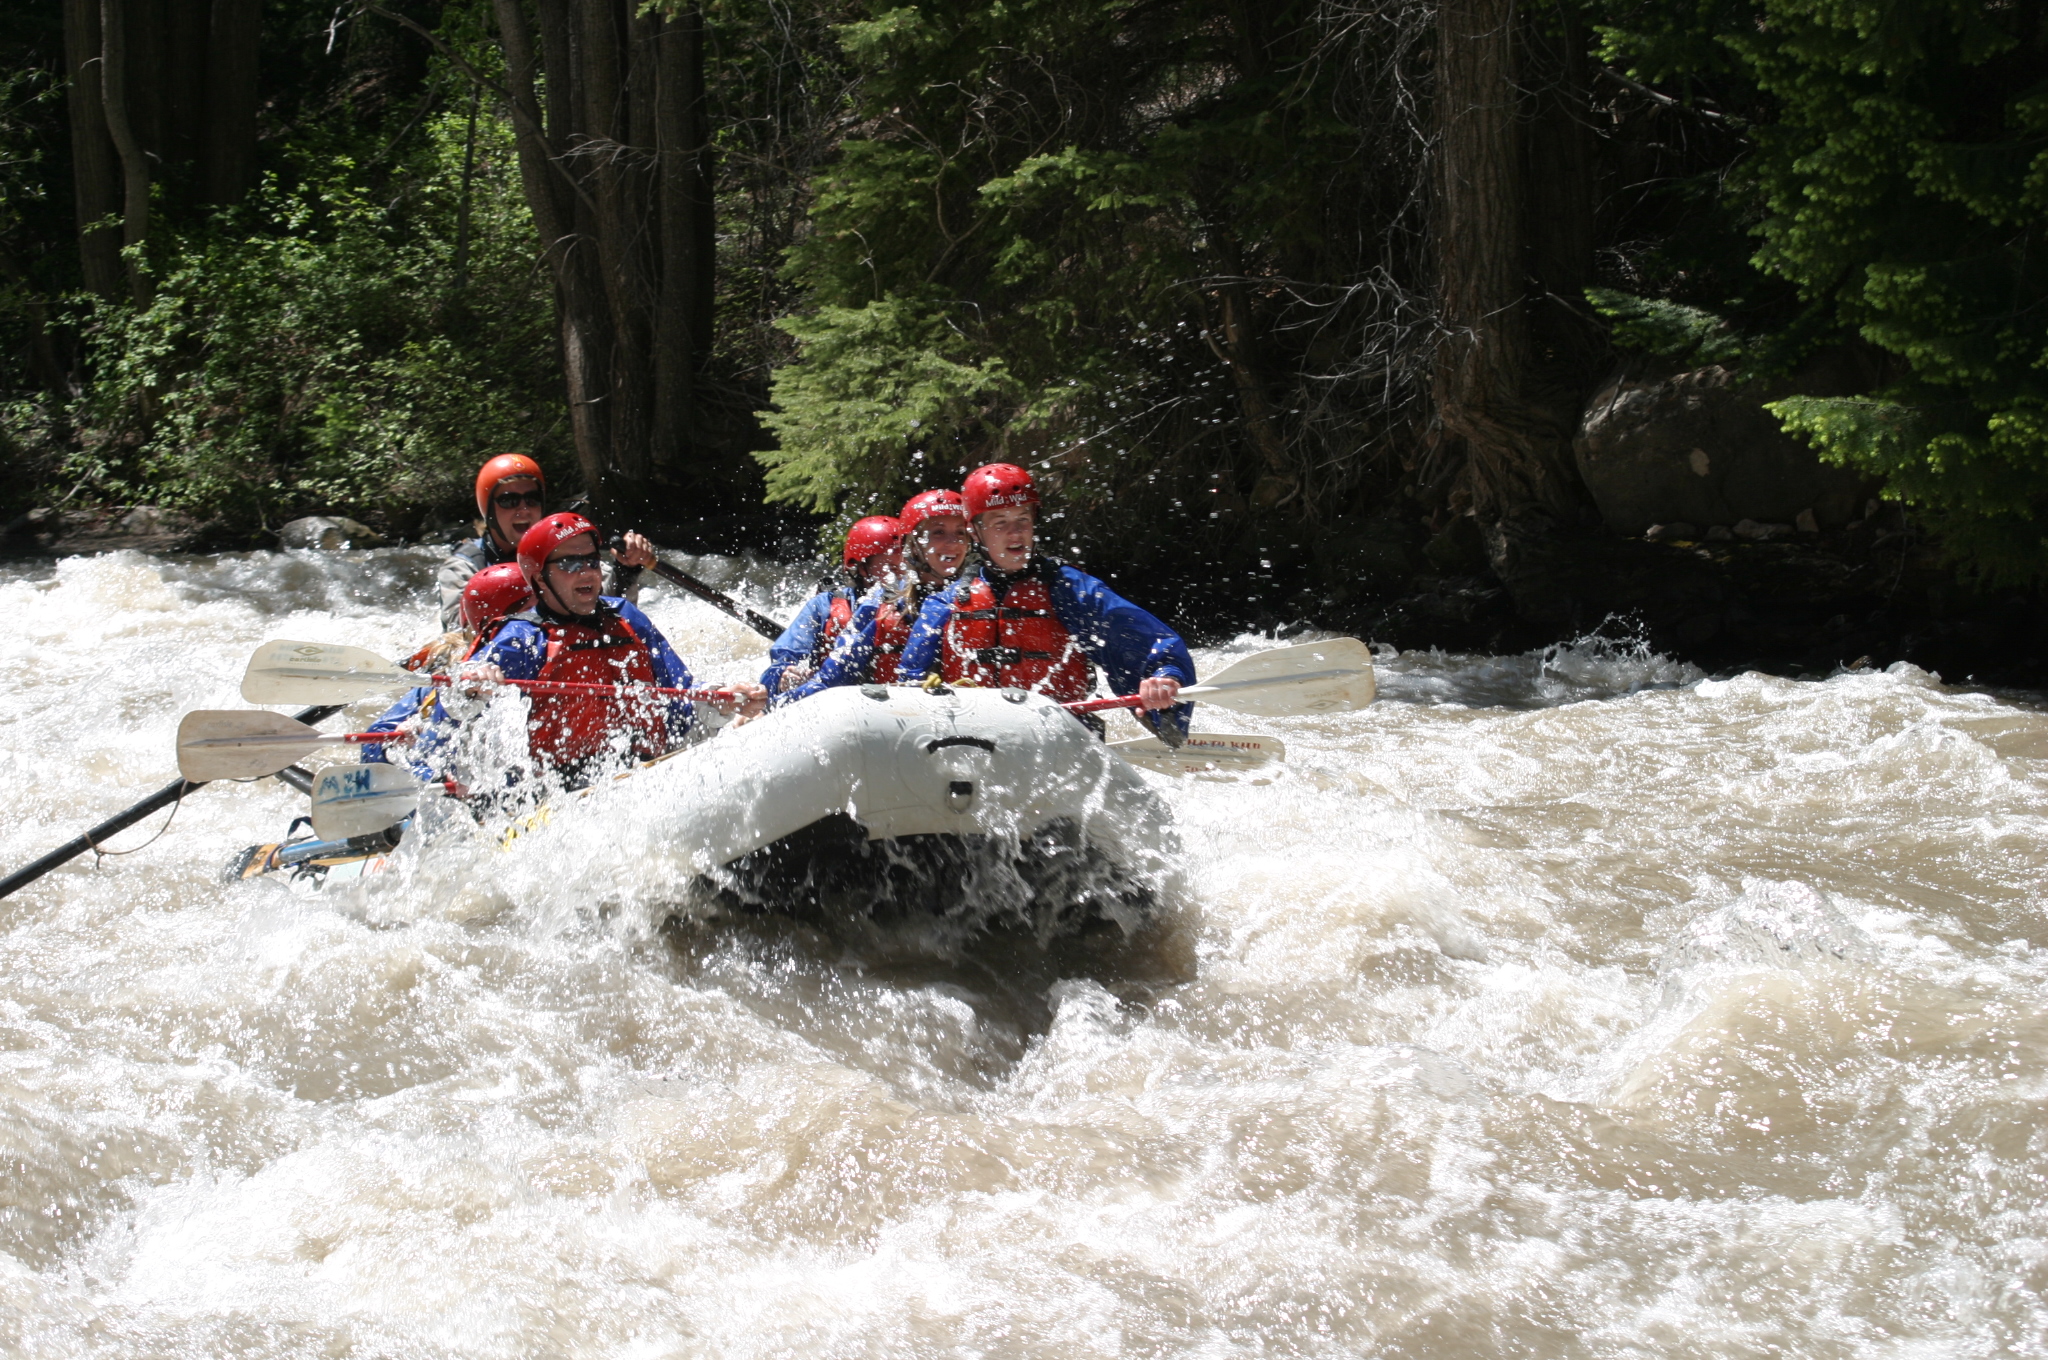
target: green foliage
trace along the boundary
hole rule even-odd
[[[826,307],[783,323],[804,348],[807,362],[784,372],[775,388],[779,408],[766,418],[780,445],[757,456],[767,468],[768,497],[828,515],[855,485],[890,484],[906,472],[895,456],[928,443],[934,431],[956,432],[974,429],[979,413],[1009,394],[1011,386],[1000,358],[978,364],[960,361],[967,344],[947,323],[943,311],[890,297],[858,308]]]
[[[67,471],[111,499],[175,504],[248,526],[314,510],[344,509],[410,529],[428,512],[462,513],[475,465],[492,451],[528,448],[560,461],[566,433],[550,362],[548,298],[532,270],[529,220],[519,195],[509,127],[494,118],[481,119],[467,286],[454,288],[452,252],[467,117],[450,112],[430,121],[413,197],[401,219],[368,195],[357,167],[347,159],[324,160],[293,188],[272,177],[244,208],[159,248],[155,303],[139,313],[120,301],[91,302],[83,327],[96,379],[71,414],[86,436]]]
[[[2044,14],[2039,6],[1987,6],[1968,0],[1760,0],[1641,16],[1606,32],[1610,55],[1632,58],[1638,75],[1668,79],[1686,66],[1729,63],[1774,113],[1753,126],[1754,150],[1730,179],[1730,193],[1756,210],[1754,266],[1793,287],[1808,311],[1890,356],[1888,382],[1868,400],[1797,398],[1773,408],[1826,457],[1882,475],[1891,494],[1918,507],[1940,527],[1950,548],[1984,576],[2006,579],[2048,578],[2048,264],[2042,257],[2048,217],[2048,98],[2041,85]],[[1705,39],[1726,57],[1706,57]]]
[[[1324,201],[1354,173],[1357,134],[1335,118],[1323,68],[1286,61],[1287,48],[1268,45],[1271,67],[1232,59],[1275,34],[1299,35],[1295,5],[1260,21],[1259,36],[1230,36],[1249,20],[1240,8],[1197,0],[1138,6],[1126,0],[1010,0],[965,5],[924,0],[870,10],[837,30],[859,82],[857,104],[862,130],[815,179],[809,231],[788,250],[787,277],[801,287],[807,310],[780,323],[798,351],[773,377],[775,450],[762,454],[771,498],[826,511],[851,494],[883,504],[918,484],[1000,456],[1040,467],[1068,503],[1114,503],[1114,487],[1146,483],[1162,465],[1191,461],[1202,477],[1245,456],[1211,342],[1219,321],[1213,279],[1284,268],[1309,278],[1325,245]]]
[[[1615,344],[1690,364],[1734,364],[1742,361],[1745,351],[1744,343],[1724,319],[1707,310],[1664,299],[1635,296],[1609,289],[1587,288],[1586,295],[1593,308],[1612,323]]]

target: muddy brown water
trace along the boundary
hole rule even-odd
[[[1283,735],[1291,759],[1268,779],[1158,781],[1186,844],[1193,904],[1159,939],[1035,944],[1003,932],[943,954],[784,920],[662,922],[604,911],[529,874],[519,892],[427,872],[383,892],[309,896],[215,880],[232,850],[279,834],[299,806],[275,781],[205,789],[147,849],[62,870],[0,905],[0,1351],[29,1356],[1640,1356],[1967,1357],[2047,1354],[2048,722],[2031,697],[1954,690],[1909,667],[1807,683],[1749,675],[1713,680],[1657,657],[1593,642],[1525,657],[1388,656],[1378,705],[1361,715],[1271,722],[1209,713],[1202,725]],[[241,665],[266,637],[325,639],[401,654],[430,632],[425,552],[158,559],[132,553],[0,569],[9,688],[0,698],[0,864],[17,865],[164,782],[181,713],[234,705]],[[763,644],[702,604],[655,592],[648,610],[707,679],[756,671]],[[757,563],[695,562],[787,615],[802,583]],[[115,838],[125,850],[157,834],[162,817]]]

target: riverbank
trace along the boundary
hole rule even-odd
[[[1937,547],[1895,510],[1885,510],[1850,529],[1762,538],[1628,538],[1594,530],[1519,541],[1504,556],[1512,584],[1491,568],[1486,542],[1469,522],[1435,533],[1382,516],[1350,525],[1272,570],[1225,561],[1171,575],[1091,561],[1082,564],[1168,616],[1197,639],[1221,641],[1244,631],[1336,630],[1406,650],[1512,654],[1594,634],[1637,639],[1659,653],[1718,675],[1753,670],[1798,678],[1905,661],[1955,681],[2032,687],[2048,682],[2048,608],[2034,591],[1978,589],[1945,563]],[[62,557],[117,551],[180,552],[218,548],[203,523],[147,506],[43,513],[6,525],[0,555]],[[658,542],[677,551],[734,553],[760,538],[774,559],[798,564],[814,542],[811,526],[770,511],[752,522],[727,519],[650,526]],[[329,549],[380,545],[384,540],[349,537],[350,520],[322,517],[285,536],[288,546]],[[469,529],[455,523],[440,528],[431,541],[451,541]]]
[[[1842,533],[1757,541],[1646,541],[1591,535],[1519,545],[1512,586],[1493,573],[1415,578],[1413,590],[1379,605],[1352,608],[1328,625],[1355,628],[1397,647],[1512,653],[1591,633],[1636,636],[1654,650],[1720,675],[1752,670],[1801,678],[1904,661],[1957,682],[2034,686],[2048,674],[2041,599],[2029,591],[1980,589],[1962,578],[1910,527],[1897,521]]]

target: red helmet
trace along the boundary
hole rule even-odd
[[[1019,466],[998,463],[979,468],[967,477],[963,486],[963,499],[966,513],[970,520],[977,519],[988,510],[1007,507],[1037,507],[1040,503],[1030,474]]]
[[[464,626],[473,631],[481,629],[485,623],[516,613],[532,599],[533,591],[519,563],[502,563],[482,569],[472,576],[461,595],[461,615]]]
[[[475,494],[479,515],[489,523],[491,518],[488,502],[494,488],[502,480],[525,477],[538,481],[544,493],[546,488],[545,476],[537,462],[524,454],[508,453],[491,458],[482,466],[475,483]]]
[[[845,541],[842,560],[844,565],[850,566],[876,556],[894,547],[903,538],[904,528],[896,519],[885,516],[870,516],[855,522],[848,531]]]
[[[537,590],[543,575],[545,562],[561,544],[581,534],[589,534],[601,546],[602,538],[596,526],[582,515],[570,511],[548,516],[532,526],[522,536],[517,547],[517,562],[527,581]]]
[[[927,519],[944,516],[967,517],[964,501],[959,493],[946,489],[933,489],[917,493],[906,502],[897,518],[905,535],[913,532]]]

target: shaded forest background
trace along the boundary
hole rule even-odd
[[[640,8],[601,0],[35,0],[0,17],[0,447],[0,516],[46,507],[170,505],[203,522],[211,546],[253,545],[295,515],[339,512],[407,537],[466,516],[473,468],[491,452],[525,449],[609,516],[664,525],[680,549],[785,543],[1001,458],[1044,473],[1055,549],[1179,597],[1226,582],[1232,619],[1336,618],[1435,579],[1502,592],[1524,618],[1561,627],[1559,545],[1604,575],[1659,567],[1614,563],[1571,447],[1586,402],[1620,367],[1718,365],[1778,387],[1773,416],[1832,459],[1865,470],[1972,589],[2036,586],[2048,555],[2048,7],[1953,0],[1595,0],[1537,5],[1498,0],[735,0]],[[1798,388],[1815,355],[1848,356],[1866,379],[1851,395]]]

